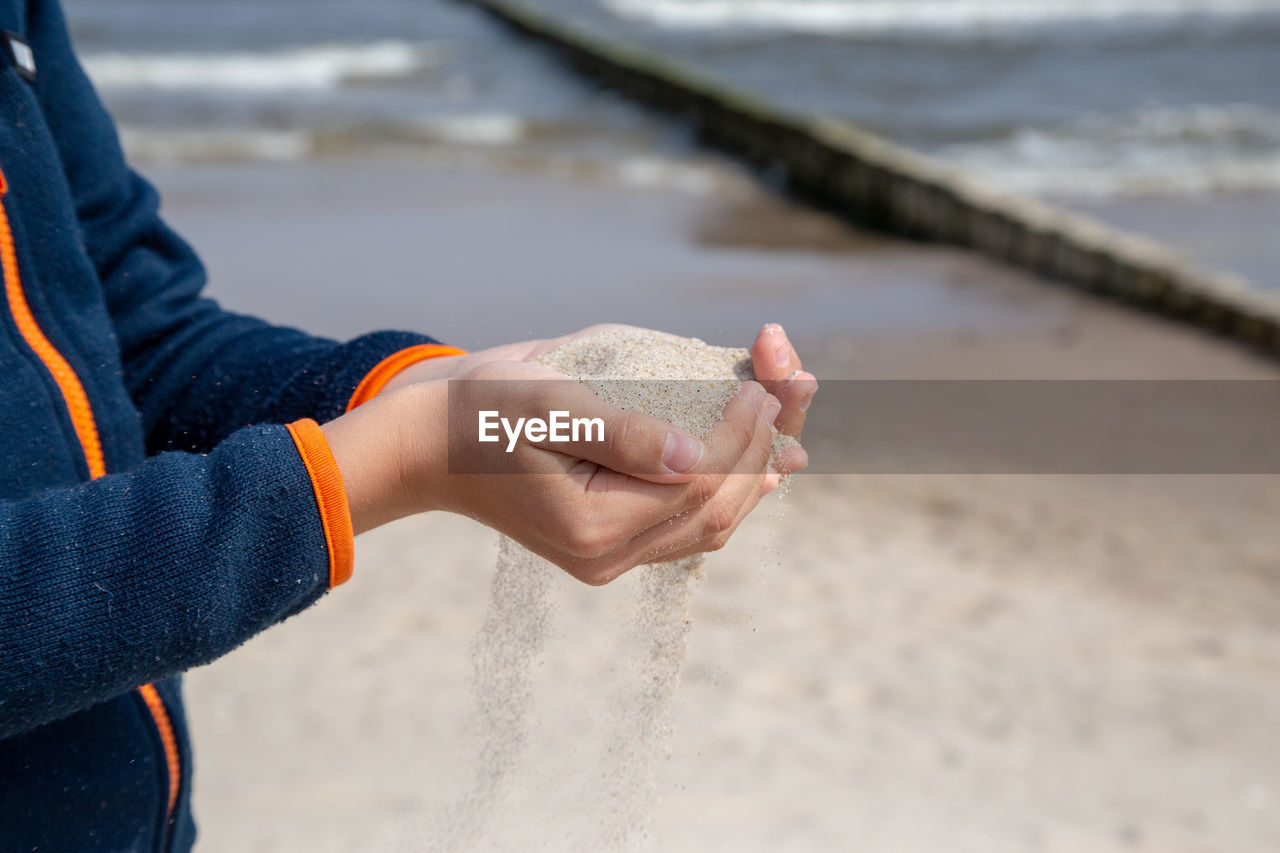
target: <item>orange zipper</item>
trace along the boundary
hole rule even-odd
[[[8,188],[4,172],[0,169],[0,270],[3,274],[5,294],[11,315],[22,338],[50,373],[60,391],[86,462],[91,480],[106,474],[106,466],[100,438],[87,394],[77,374],[40,328],[27,300],[20,278],[12,230],[3,200]],[[170,717],[155,687],[149,683],[137,689],[156,725],[164,749],[168,774],[167,820],[172,818],[179,791],[181,768],[176,739]]]
[[[96,425],[86,392],[74,370],[48,339],[38,325],[26,299],[19,275],[15,247],[7,213],[0,203],[0,264],[3,270],[5,291],[12,317],[23,339],[39,358],[52,375],[61,392],[87,463],[91,480],[106,473],[103,453]],[[7,182],[0,170],[0,198],[7,193]]]
[[[147,684],[137,688],[148,709],[157,728],[164,749],[169,779],[166,821],[172,818],[177,800],[181,770],[176,738],[170,717],[154,684]]]

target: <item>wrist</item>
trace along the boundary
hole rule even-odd
[[[447,383],[440,382],[417,385],[392,393],[385,393],[321,427],[343,479],[354,530],[356,535],[407,515],[438,508],[441,474],[447,469]]]
[[[398,500],[402,515],[445,509],[447,493],[445,486],[448,470],[448,382],[444,380],[413,383],[392,391],[385,391],[379,400],[384,402],[385,415],[394,434],[392,454],[396,475]]]

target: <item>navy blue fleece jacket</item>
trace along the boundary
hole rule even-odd
[[[191,761],[178,675],[235,648],[247,638],[311,604],[350,569],[350,523],[333,460],[315,424],[342,414],[365,375],[412,346],[427,355],[430,337],[386,331],[341,344],[225,311],[201,295],[205,272],[192,250],[161,221],[156,191],[127,167],[113,125],[73,55],[60,7],[54,0],[0,0],[0,26],[29,42],[37,71],[30,81],[9,60],[0,67],[0,388],[0,851],[188,850],[196,832],[190,815]]]

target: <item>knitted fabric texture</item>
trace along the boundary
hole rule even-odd
[[[113,125],[72,53],[61,10],[53,0],[0,0],[0,29],[18,33],[30,44],[38,71],[31,83],[10,66],[0,67],[0,169],[4,177],[3,212],[10,229],[20,292],[36,325],[82,383],[108,474],[91,482],[83,444],[84,420],[74,421],[61,386],[19,328],[13,304],[0,305],[0,846],[5,850],[187,850],[194,843],[189,773],[191,759],[178,676],[314,602],[328,587],[330,561],[313,484],[285,423],[308,417],[323,422],[341,414],[366,372],[400,349],[434,341],[412,333],[381,332],[341,344],[229,312],[201,295],[206,275],[195,253],[160,219],[158,194],[126,165]],[[152,717],[134,688],[154,681],[175,733],[184,775],[172,813],[165,752]]]

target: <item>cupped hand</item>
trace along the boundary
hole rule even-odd
[[[754,377],[783,404],[776,426],[781,433],[800,439],[807,411],[818,386],[813,374],[803,370],[801,360],[782,327],[770,322],[759,332],[751,348]],[[612,329],[636,329],[623,324],[606,323],[593,325],[564,336],[510,343],[458,356],[432,358],[409,366],[390,380],[384,388],[384,393],[410,385],[460,376],[484,364],[500,361],[517,362],[532,362],[541,355],[571,340],[593,336]],[[791,448],[779,462],[780,471],[793,472],[807,465],[807,456],[801,448]]]
[[[443,508],[467,514],[499,530],[588,584],[606,583],[634,566],[721,548],[761,495],[780,405],[759,383],[747,382],[726,406],[722,418],[704,442],[653,416],[613,408],[582,385],[539,365],[492,361],[464,375],[450,396],[450,417],[468,423],[480,409],[499,409],[505,418],[544,417],[553,409],[604,421],[604,440],[546,444],[520,440],[512,451],[455,438],[450,459],[451,475],[443,493]],[[483,469],[486,473],[458,473]]]
[[[346,485],[357,532],[410,513],[441,509],[467,515],[499,530],[588,584],[604,584],[637,565],[720,549],[764,492],[780,403],[757,382],[746,382],[726,406],[722,418],[704,442],[657,418],[612,407],[584,386],[542,366],[523,362],[489,361],[453,378],[476,381],[416,383],[378,397],[324,427]],[[478,411],[495,410],[512,422],[521,417],[546,418],[553,409],[604,421],[604,440],[547,444],[520,438],[509,454],[501,444],[480,444],[474,431]]]

